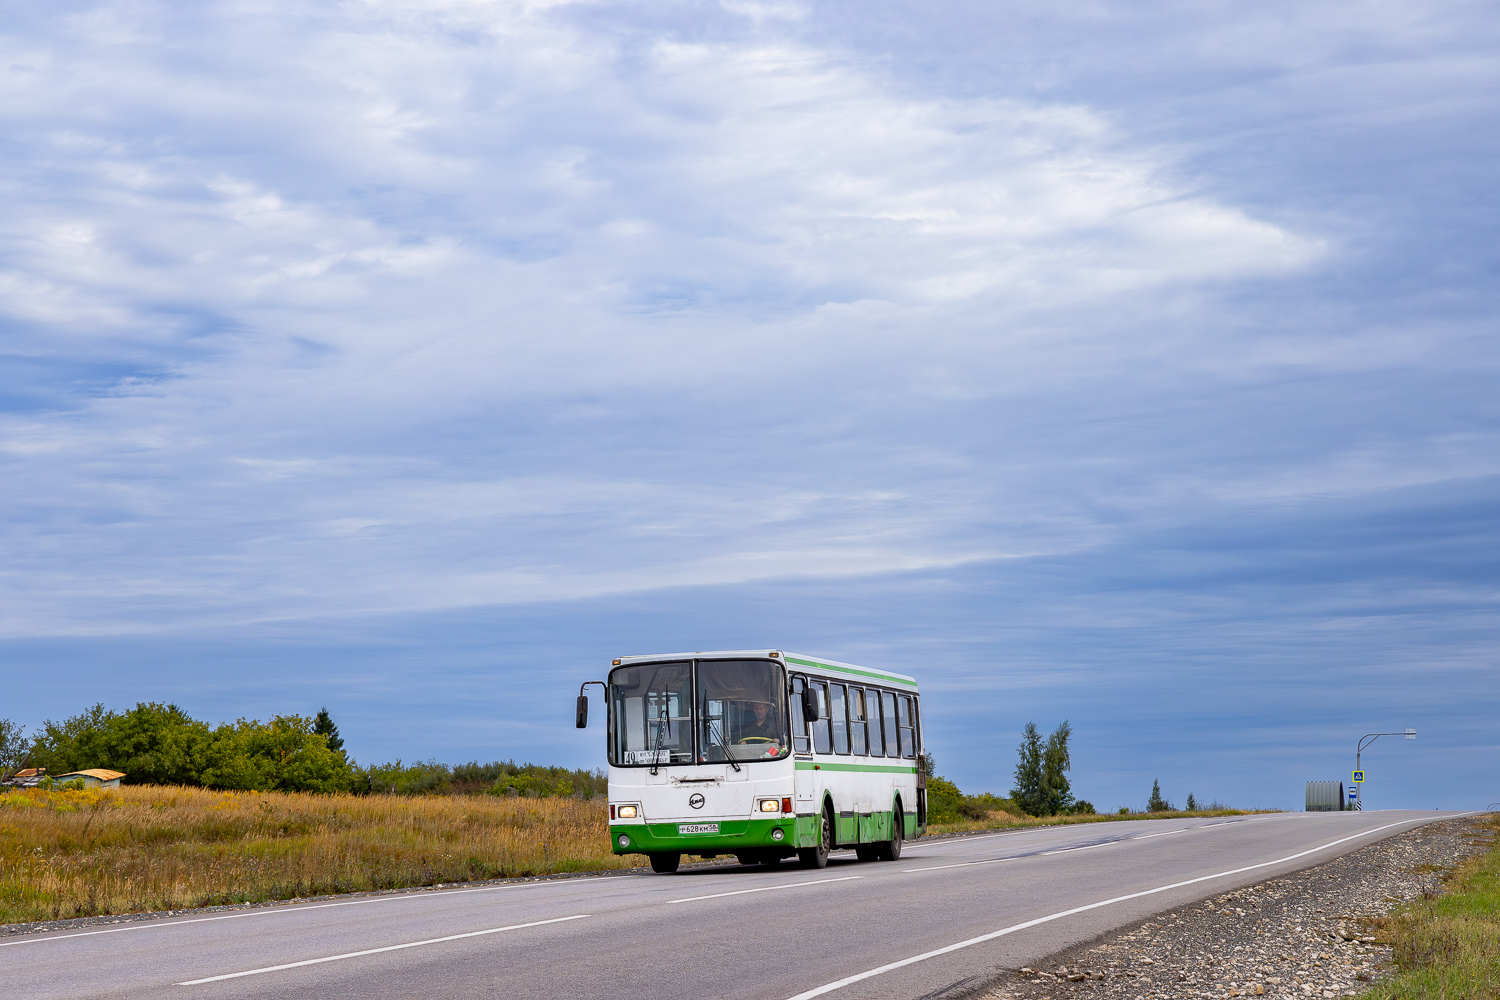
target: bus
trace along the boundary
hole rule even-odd
[[[580,686],[576,725],[588,726],[588,685],[602,685],[607,709],[609,829],[614,854],[646,854],[655,873],[675,873],[685,855],[710,858],[733,854],[742,864],[776,865],[794,856],[804,868],[825,868],[831,850],[852,847],[861,861],[897,860],[904,842],[926,833],[926,787],[918,684],[911,676],[775,649],[628,656],[613,659],[607,681],[590,681]]]

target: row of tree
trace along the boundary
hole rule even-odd
[[[344,751],[337,729],[325,709],[313,717],[280,714],[265,722],[243,718],[216,726],[193,718],[175,704],[140,703],[126,712],[115,712],[99,704],[60,722],[49,721],[28,741],[20,728],[6,721],[6,771],[22,766],[44,768],[51,776],[95,767],[123,772],[127,783],[202,786],[211,788],[325,792],[348,790],[356,784],[355,769]]]
[[[952,781],[931,775],[932,758],[926,757],[929,819],[933,822],[950,822],[962,819],[983,820],[992,812],[1001,810],[1038,817],[1065,814],[1095,814],[1093,804],[1073,797],[1068,775],[1071,765],[1069,742],[1073,731],[1066,719],[1045,740],[1033,721],[1024,727],[1014,774],[1015,786],[1006,799],[991,794],[965,795]],[[1147,813],[1176,811],[1176,807],[1162,796],[1159,780],[1155,780],[1145,809]],[[1186,799],[1186,811],[1227,809],[1218,801],[1202,806],[1191,792]],[[1121,807],[1120,814],[1130,814],[1130,807]]]
[[[0,719],[0,778],[24,767],[41,767],[53,776],[96,767],[125,772],[124,783],[195,786],[219,789],[414,794],[477,793],[531,797],[592,797],[606,793],[607,780],[603,772],[507,762],[448,765],[432,761],[405,764],[401,761],[362,766],[348,757],[338,728],[325,708],[314,716],[277,715],[268,722],[243,719],[213,727],[171,704],[141,703],[126,712],[109,711],[101,703],[61,722],[47,721],[33,738],[9,720]]]

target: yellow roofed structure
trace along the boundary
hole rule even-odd
[[[124,773],[106,769],[87,769],[54,776],[54,780],[64,782],[76,779],[82,779],[86,787],[118,788],[122,778],[126,776]]]

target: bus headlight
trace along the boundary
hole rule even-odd
[[[622,835],[619,836],[618,841],[620,847],[625,848],[630,845],[630,839],[628,835]]]
[[[632,819],[637,818],[638,812],[638,806],[631,804],[629,805],[620,805],[617,810],[617,816],[621,819]]]
[[[781,803],[779,799],[761,799],[758,803],[758,808],[760,812],[772,813],[781,811]]]
[[[773,840],[779,841],[784,838],[784,832],[780,827],[773,829],[771,836]]]

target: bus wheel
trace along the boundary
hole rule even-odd
[[[827,866],[833,835],[831,814],[825,809],[822,816],[822,823],[819,842],[815,847],[797,850],[800,863],[802,868],[822,869]]]
[[[893,818],[893,836],[891,840],[877,845],[880,860],[891,861],[898,860],[901,856],[904,840],[904,819],[902,813],[896,812]]]
[[[681,853],[654,853],[649,856],[652,872],[666,874],[675,873],[680,865]]]

